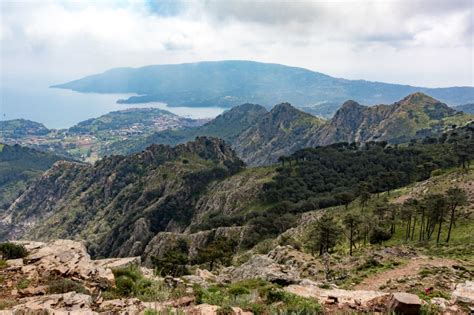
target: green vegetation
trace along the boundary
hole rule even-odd
[[[51,167],[57,161],[63,159],[62,157],[55,155],[51,153],[43,152],[17,145],[3,145],[3,148],[0,152],[0,213],[4,210],[36,179],[45,171]]]
[[[172,298],[178,298],[186,295],[184,287],[171,288],[163,282],[161,281],[146,279],[137,267],[130,267],[113,270],[115,278],[115,287],[109,289],[103,293],[104,298],[108,299],[112,299],[124,297],[134,297],[147,302],[161,302],[166,301]]]
[[[0,256],[1,256],[6,260],[13,259],[17,259],[25,257],[29,254],[28,253],[26,249],[23,245],[16,244],[8,242],[4,242],[6,243],[0,243]]]
[[[87,291],[83,285],[79,282],[69,279],[61,278],[57,278],[59,279],[54,279],[49,281],[47,285],[48,287],[47,292],[50,294],[60,294],[75,291],[73,292],[86,294],[88,292]]]
[[[187,266],[189,262],[188,255],[188,251],[189,251],[187,242],[183,239],[178,239],[175,245],[171,248],[165,252],[165,254],[161,258],[156,257],[152,257],[152,262],[154,266],[156,273],[162,276],[169,276],[178,277],[189,273],[187,269]]]
[[[279,286],[259,279],[252,279],[243,281],[228,285],[212,286],[205,288],[197,286],[194,288],[196,303],[206,303],[220,306],[223,310],[227,310],[232,307],[239,307],[245,310],[254,312],[254,314],[305,314],[309,315],[322,313],[322,308],[315,300],[300,297],[282,290]]]

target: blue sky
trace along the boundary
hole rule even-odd
[[[311,1],[231,1],[227,0],[157,1],[153,0],[89,1],[40,0],[20,1],[2,0],[1,4],[0,39],[2,85],[25,82],[25,79],[50,84],[74,79],[115,67],[230,59],[245,59],[299,66],[339,77],[382,81],[432,87],[461,85],[474,86],[473,2],[469,0],[445,0]]]

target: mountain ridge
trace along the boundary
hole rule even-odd
[[[170,106],[188,106],[201,107],[210,106],[231,107],[245,103],[261,104],[267,107],[284,102],[292,103],[304,107],[324,103],[341,103],[345,100],[352,98],[359,102],[366,104],[391,103],[410,93],[419,92],[429,93],[438,99],[451,105],[458,105],[474,101],[474,87],[429,88],[362,80],[351,80],[334,77],[307,69],[276,64],[241,60],[222,61],[159,65],[151,65],[138,68],[123,68],[113,69],[66,83],[54,85],[51,87],[69,89],[80,92],[115,93],[136,93],[140,96],[133,96],[126,100],[120,100],[119,103],[143,103],[155,101],[165,102]]]

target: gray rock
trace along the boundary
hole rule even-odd
[[[455,289],[452,294],[452,295],[456,302],[460,302],[467,303],[471,305],[474,305],[474,281],[467,281],[464,283],[457,284]]]
[[[422,303],[419,297],[413,294],[401,292],[397,292],[392,294],[389,305],[389,309],[399,314],[410,315],[415,315],[419,314]]]
[[[222,270],[218,277],[218,282],[235,282],[247,279],[259,278],[271,282],[286,285],[300,282],[300,273],[292,267],[276,263],[270,257],[263,255],[255,255],[245,263],[237,267],[228,267]]]

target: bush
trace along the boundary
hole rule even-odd
[[[371,244],[380,244],[384,241],[386,241],[390,239],[392,235],[387,231],[384,229],[380,227],[375,227],[370,236],[370,238],[369,240]]]
[[[217,308],[216,315],[233,315],[235,314],[233,310],[230,306],[224,306],[226,307],[222,307],[218,309]]]
[[[29,254],[28,253],[26,249],[23,245],[18,245],[13,243],[7,242],[3,243],[0,243],[0,253],[3,258],[7,260],[12,259],[17,259],[25,257]]]
[[[69,279],[65,279],[61,278],[62,279],[57,279],[53,280],[48,283],[48,290],[47,290],[49,294],[60,294],[75,291],[73,292],[80,293],[87,293],[87,292],[84,286],[80,283]]]

